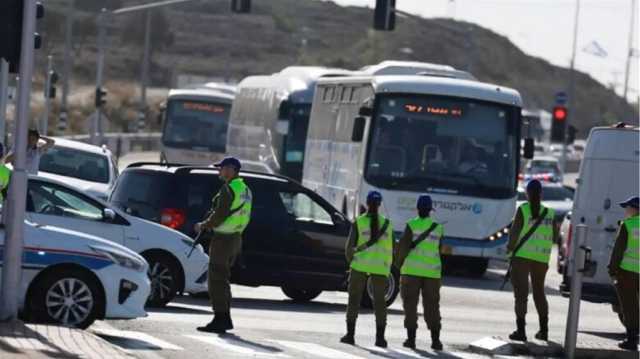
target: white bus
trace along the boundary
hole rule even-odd
[[[211,83],[188,88],[170,90],[162,114],[163,122],[161,144],[161,162],[199,165],[208,165],[222,158],[226,152],[226,139],[229,115],[235,94],[235,87],[223,84]]]
[[[369,75],[327,78],[321,78],[318,82],[312,108],[305,154],[303,184],[316,191],[352,219],[358,214],[368,191],[378,189],[384,196],[384,212],[393,221],[395,234],[404,230],[405,222],[415,215],[415,203],[419,194],[428,192],[434,199],[434,218],[445,225],[446,262],[469,268],[473,274],[482,275],[486,270],[489,257],[504,258],[508,227],[515,212],[517,173],[520,157],[520,128],[522,99],[517,91],[468,79],[455,71],[427,76],[388,75],[376,76]],[[529,146],[528,156],[532,155],[533,146]]]
[[[282,174],[301,181],[308,122],[316,81],[323,76],[345,75],[349,71],[319,67],[287,67],[280,72],[271,75],[247,77],[239,83],[235,100],[231,112],[227,140],[227,153],[241,159],[248,169],[265,172]]]

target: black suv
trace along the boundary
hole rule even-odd
[[[242,252],[232,271],[232,283],[250,286],[280,286],[286,295],[296,301],[308,301],[314,299],[324,290],[346,291],[346,278],[348,267],[343,253],[351,224],[341,213],[319,195],[287,177],[247,171],[241,171],[241,176],[253,192],[253,208],[250,223],[243,236]],[[152,163],[134,163],[122,172],[110,197],[110,202],[133,215],[166,225],[193,237],[195,223],[203,219],[210,207],[212,198],[222,185],[216,168]],[[387,301],[390,305],[398,294],[398,272],[394,270],[394,276],[390,278],[387,293]],[[368,295],[363,296],[363,304],[370,307],[372,291],[368,288]]]

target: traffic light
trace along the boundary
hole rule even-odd
[[[55,71],[51,70],[48,75],[49,76],[48,81],[49,86],[48,87],[48,92],[47,92],[45,97],[50,99],[54,99],[56,96],[56,88],[55,86],[58,80],[58,75]],[[46,88],[45,91],[47,91]]]
[[[394,30],[395,26],[395,21],[396,15],[395,10],[396,0],[376,0],[376,6],[374,12],[374,22],[373,26],[375,30],[388,31]]]
[[[106,100],[107,92],[106,90],[100,87],[98,87],[97,89],[96,87],[95,98],[95,106],[96,108],[100,108],[104,105],[106,104]]]
[[[19,70],[22,36],[22,25],[24,4],[24,0],[2,0],[0,3],[0,56],[9,62],[9,72],[18,74]],[[44,7],[41,2],[36,2],[36,19],[40,19],[44,17]],[[41,46],[41,38],[38,33],[34,33],[34,48],[38,50]]]
[[[235,13],[249,13],[251,10],[251,0],[231,0],[231,11]]]
[[[561,105],[558,105],[553,108],[552,113],[551,142],[562,143],[565,141],[565,125],[568,115],[568,111],[566,107]]]

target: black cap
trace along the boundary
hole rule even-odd
[[[237,158],[233,157],[227,157],[225,158],[219,162],[214,164],[214,166],[220,168],[228,166],[232,166],[233,167],[238,171],[239,171],[241,167],[241,163],[240,162]]]
[[[428,211],[432,210],[433,206],[432,200],[430,196],[425,194],[418,196],[417,205],[417,209],[420,210],[424,210]]]
[[[639,205],[640,199],[638,196],[633,196],[624,201],[619,203],[620,206],[624,208],[631,207],[637,209],[639,209]]]
[[[35,136],[39,138],[40,136],[40,134],[38,130],[34,128],[30,129],[29,128],[28,135],[31,136]]]

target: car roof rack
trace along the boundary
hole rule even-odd
[[[131,168],[147,166],[153,166],[168,167],[166,168],[173,167],[179,167],[188,166],[184,164],[172,163],[152,162],[135,162],[130,164],[125,168]]]
[[[198,170],[218,171],[218,169],[214,167],[208,166],[202,166],[173,163],[147,162],[136,162],[127,166],[126,168],[137,168],[145,166],[155,166],[169,168],[176,168],[175,173],[178,174],[183,174]],[[246,170],[241,169],[241,173],[266,177],[270,177],[279,179],[285,181],[289,182],[300,183],[299,182],[289,177],[282,175],[278,174],[268,173]]]

